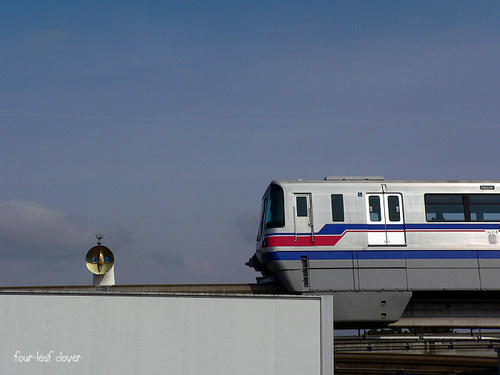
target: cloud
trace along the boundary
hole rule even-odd
[[[237,216],[234,220],[234,224],[238,232],[245,241],[249,243],[254,244],[258,229],[258,222],[259,218],[255,215],[253,215],[248,213],[244,213]]]
[[[176,268],[184,266],[184,257],[179,254],[175,254],[168,252],[161,252],[158,251],[150,253],[151,259],[156,263],[166,269]]]
[[[37,258],[52,258],[64,255],[75,255],[87,248],[94,235],[93,231],[85,225],[71,218],[63,212],[34,202],[20,201],[2,201],[0,205],[0,258],[16,258],[20,257]]]

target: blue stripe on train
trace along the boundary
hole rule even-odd
[[[320,231],[314,234],[321,235],[342,235],[345,231],[354,230],[364,231],[377,230],[385,230],[386,228],[389,230],[489,230],[487,229],[496,230],[500,229],[500,224],[470,223],[423,223],[419,224],[388,224],[387,226],[384,224],[325,224]],[[294,233],[272,233],[271,236],[282,235],[294,235]]]
[[[500,224],[491,224],[479,223],[475,224],[469,223],[464,224],[458,223],[423,223],[419,224],[388,224],[386,229],[393,230],[468,230],[477,230],[500,229]],[[349,230],[385,230],[386,226],[383,224],[325,224],[318,234],[325,234],[339,235]]]
[[[494,250],[402,250],[365,250],[361,251],[282,251],[266,253],[262,256],[265,264],[277,260],[299,260],[306,255],[309,260],[350,260],[354,259],[363,260],[406,259],[485,259],[500,259],[500,251]]]

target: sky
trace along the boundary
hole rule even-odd
[[[103,241],[115,254],[115,277],[118,284],[173,283],[252,283],[258,275],[244,264],[254,252],[261,196],[272,179],[320,179],[328,175],[379,175],[396,179],[500,179],[500,3],[496,1],[245,1],[21,1],[0,3],[0,285],[90,285],[92,278],[84,264],[85,253],[95,244],[97,231],[104,234]]]

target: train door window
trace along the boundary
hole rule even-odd
[[[372,195],[374,196],[369,196],[369,202],[368,200],[369,205],[369,209],[370,221],[375,222],[381,221],[381,214],[380,197],[376,195]]]
[[[344,221],[344,214],[343,195],[341,194],[332,194],[331,196],[332,218],[333,221]]]
[[[307,217],[308,215],[308,210],[307,197],[305,196],[298,196],[296,197],[297,217]]]
[[[398,196],[394,195],[390,195],[387,197],[388,203],[388,204],[389,221],[394,222],[398,222],[401,220],[400,209],[400,201]]]
[[[464,196],[461,194],[425,194],[425,203],[426,217],[427,221],[436,221],[440,222],[447,221],[465,221],[465,213]]]
[[[470,221],[500,221],[500,194],[473,194],[467,196],[469,205],[468,205],[470,213]]]

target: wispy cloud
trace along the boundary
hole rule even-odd
[[[258,220],[257,216],[249,213],[242,213],[235,218],[234,223],[236,229],[241,236],[245,241],[249,243],[254,244],[257,233],[258,225]]]
[[[155,251],[150,254],[152,260],[159,265],[166,269],[176,268],[184,265],[185,260],[183,256],[179,254],[175,254],[168,251]]]
[[[52,258],[60,256],[74,256],[85,249],[93,238],[93,231],[87,226],[70,217],[61,211],[38,203],[25,201],[2,201],[0,205],[0,258],[13,258],[24,257],[36,259]]]

